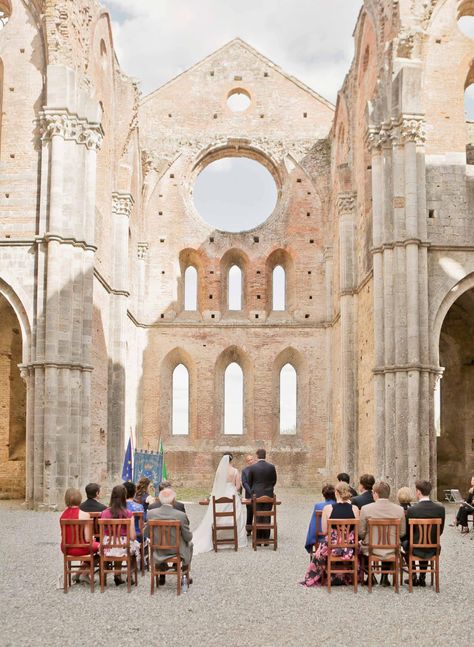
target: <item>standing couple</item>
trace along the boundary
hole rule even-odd
[[[277,480],[275,467],[266,461],[266,449],[258,449],[256,453],[256,460],[244,469],[242,475],[242,481],[238,470],[232,466],[232,454],[226,454],[222,457],[215,475],[211,496],[218,498],[236,496],[236,516],[238,535],[238,546],[244,548],[247,544],[246,520],[247,512],[241,502],[238,492],[243,484],[246,497],[251,498],[254,493],[257,497],[264,496],[273,496],[273,490]],[[209,552],[213,549],[212,538],[213,510],[210,504],[200,524],[193,534],[194,554]],[[249,456],[246,463],[250,463]],[[259,506],[264,509],[265,504]]]

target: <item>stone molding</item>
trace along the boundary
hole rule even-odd
[[[133,205],[134,205],[134,200],[131,194],[118,192],[112,192],[112,213],[116,215],[130,217]]]
[[[95,253],[97,251],[97,247],[84,241],[77,240],[76,238],[70,237],[67,238],[57,234],[46,232],[43,237],[37,236],[34,241],[38,244],[53,242],[57,242],[64,245],[69,245],[80,248],[86,251],[91,251]]]
[[[385,243],[377,247],[372,248],[371,251],[372,254],[382,253],[384,250],[389,249],[391,250],[397,247],[406,247],[409,245],[416,245],[419,247],[423,247],[430,248],[432,243],[418,239],[407,239],[405,240],[394,241],[389,243]]]
[[[342,193],[338,194],[336,203],[338,212],[340,214],[351,214],[355,211],[357,194],[356,192],[349,192],[347,193]]]
[[[66,110],[50,111],[46,109],[41,113],[40,118],[41,137],[43,141],[49,141],[55,136],[59,136],[68,141],[75,141],[76,143],[85,145],[87,149],[97,151],[101,148],[104,132],[101,124],[88,122],[86,119],[81,118],[76,114],[70,113]]]
[[[113,288],[109,283],[101,274],[95,267],[94,270],[94,276],[101,284],[107,292],[107,293],[111,294],[115,296],[120,296],[129,297],[131,292],[124,290],[118,290]]]
[[[380,150],[383,146],[388,144],[403,145],[407,143],[414,143],[417,145],[423,145],[426,140],[426,124],[423,117],[418,115],[403,115],[397,120],[393,119],[389,122],[385,122],[379,125],[375,125],[369,126],[367,133],[367,140],[369,148],[373,150]]]
[[[148,254],[149,244],[146,242],[141,242],[137,243],[137,256],[139,260],[146,260]]]
[[[32,370],[39,369],[54,368],[62,370],[75,370],[83,372],[92,372],[95,368],[91,365],[72,362],[50,361],[36,361],[31,363],[18,365],[22,379],[25,379]]]
[[[444,369],[433,365],[426,365],[418,363],[413,363],[409,364],[391,365],[379,367],[375,367],[371,372],[375,375],[381,375],[389,373],[410,372],[416,372],[429,373],[441,377]]]

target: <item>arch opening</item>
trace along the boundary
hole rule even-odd
[[[198,274],[196,268],[193,266],[188,266],[184,275],[184,311],[196,311],[198,307]]]
[[[227,367],[224,374],[224,435],[243,435],[244,431],[244,378],[242,369],[237,362],[232,362]]]
[[[174,368],[172,376],[172,435],[176,436],[189,435],[189,373],[187,369],[183,364],[179,364]]]
[[[228,311],[242,311],[242,270],[237,265],[233,265],[229,270],[228,275]]]
[[[297,374],[295,369],[289,362],[280,369],[280,434],[285,435],[295,435],[297,431]]]
[[[285,311],[286,307],[286,274],[284,269],[281,265],[277,265],[273,270],[272,281],[272,311]]]

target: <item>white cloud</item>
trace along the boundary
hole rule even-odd
[[[293,75],[333,102],[349,67],[353,52],[352,32],[363,0],[280,0],[174,0],[101,0],[112,14],[115,45],[122,68],[127,73],[141,81],[144,94],[152,91],[237,36],[241,38]]]

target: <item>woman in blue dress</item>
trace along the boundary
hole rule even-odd
[[[316,526],[316,518],[315,511],[323,511],[324,507],[336,503],[335,488],[332,484],[325,484],[322,488],[322,493],[324,500],[315,504],[310,521],[305,544],[305,548],[309,554],[311,551],[318,538],[318,542],[324,539],[324,535],[321,529],[321,520],[319,520],[318,529]]]

